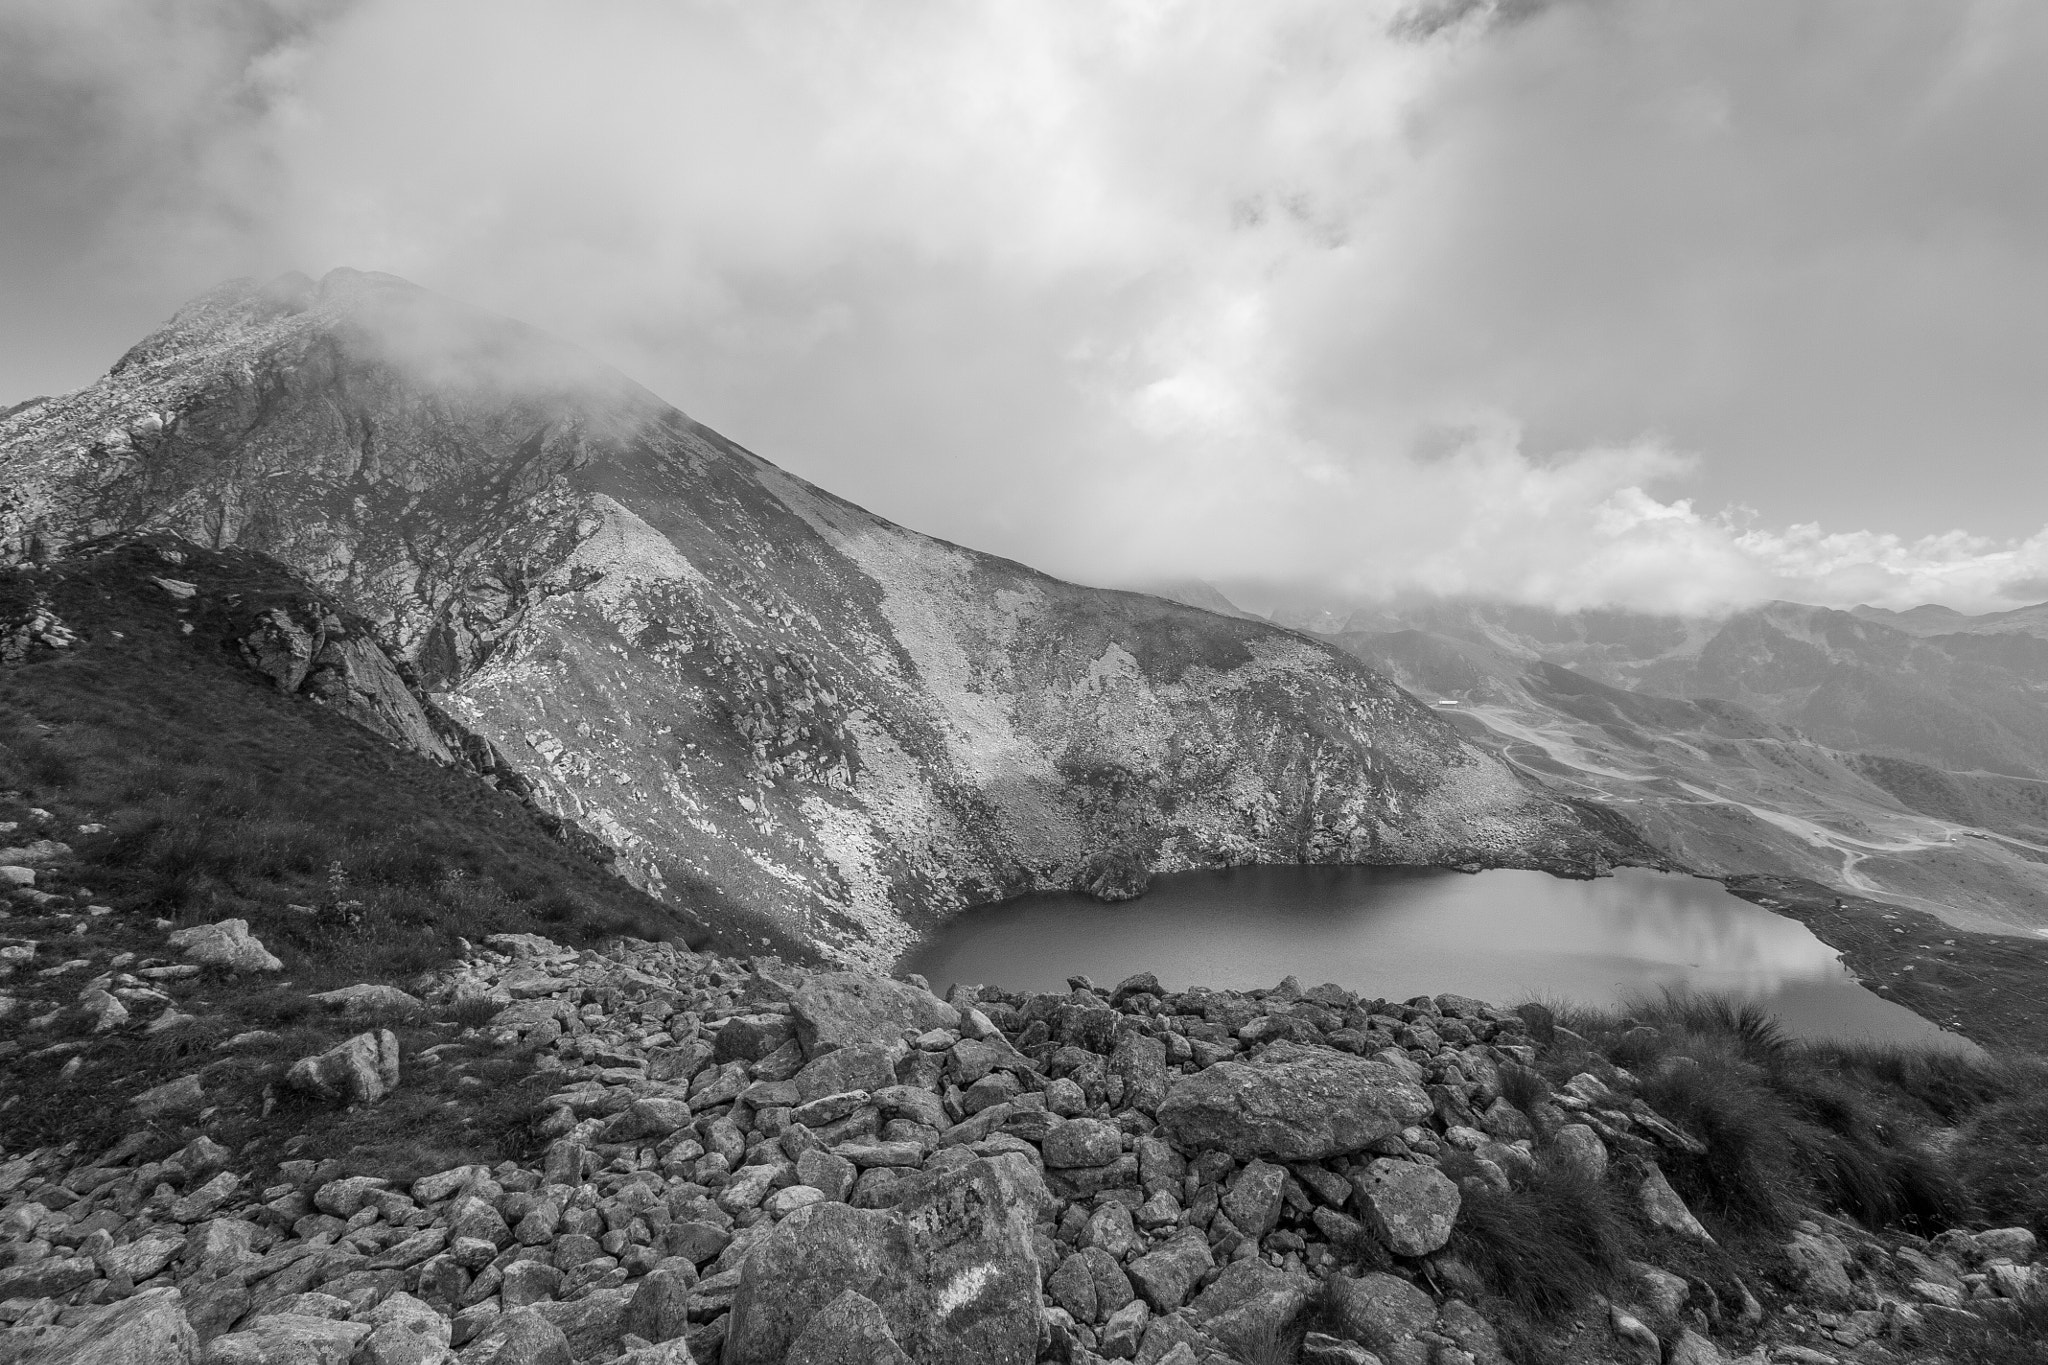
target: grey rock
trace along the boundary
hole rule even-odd
[[[498,1316],[460,1355],[461,1365],[574,1365],[568,1341],[561,1330],[532,1307]]]
[[[283,963],[268,951],[260,941],[250,933],[246,919],[229,919],[214,924],[197,926],[172,932],[167,941],[190,960],[203,965],[219,965],[238,972],[277,972],[283,969]]]
[[[1609,1157],[1605,1144],[1589,1125],[1569,1124],[1559,1129],[1552,1137],[1552,1150],[1567,1167],[1596,1182],[1605,1178]]]
[[[1263,1344],[1282,1339],[1286,1328],[1302,1310],[1314,1289],[1315,1281],[1305,1273],[1284,1271],[1254,1259],[1232,1263],[1196,1300],[1192,1308],[1205,1331],[1242,1357],[1249,1357]]]
[[[100,1270],[90,1258],[81,1257],[50,1257],[0,1269],[0,1300],[49,1298],[68,1293],[100,1277]]]
[[[235,1331],[213,1339],[205,1348],[204,1365],[346,1365],[372,1329],[368,1324],[286,1313],[257,1318]]]
[[[356,1035],[326,1052],[295,1061],[286,1074],[286,1083],[296,1089],[324,1100],[347,1103],[372,1103],[398,1087],[400,1064],[398,1039],[389,1029]]]
[[[957,1029],[960,1022],[959,1010],[915,986],[862,972],[836,972],[811,975],[792,993],[790,1001],[800,1042],[807,1056],[814,1058],[833,1050],[875,1040],[897,1038],[906,1030],[921,1033],[934,1028]]]
[[[195,1074],[178,1078],[136,1094],[131,1102],[138,1114],[145,1119],[185,1117],[197,1114],[206,1104],[200,1077]]]
[[[896,1083],[896,1060],[904,1051],[901,1045],[856,1038],[836,1044],[832,1050],[807,1063],[794,1077],[800,1099],[808,1103],[835,1094],[879,1091]]]
[[[1117,1310],[1103,1323],[1099,1338],[1100,1353],[1107,1359],[1127,1359],[1135,1357],[1139,1353],[1146,1328],[1150,1320],[1150,1309],[1142,1299],[1134,1299]]]
[[[35,1347],[25,1359],[37,1365],[190,1365],[197,1357],[199,1341],[182,1308],[180,1293],[174,1288],[152,1288],[124,1300],[92,1311],[81,1321]],[[6,1356],[5,1347],[0,1345],[0,1356]]]
[[[374,983],[360,983],[334,990],[310,995],[311,1000],[349,1015],[374,1013],[385,1011],[422,1011],[426,1006],[416,997],[391,985]]]
[[[1246,1165],[1222,1200],[1223,1210],[1240,1231],[1256,1241],[1277,1226],[1283,1205],[1286,1171],[1281,1167],[1256,1159]]]
[[[1441,1249],[1449,1240],[1462,1200],[1457,1184],[1430,1166],[1379,1157],[1354,1175],[1355,1196],[1365,1224],[1389,1249],[1404,1257],[1420,1257]]]
[[[1199,1278],[1215,1265],[1207,1241],[1199,1230],[1190,1228],[1181,1230],[1153,1251],[1132,1261],[1126,1268],[1132,1284],[1154,1312],[1164,1314],[1173,1312],[1184,1302]]]
[[[696,1278],[694,1269],[686,1273],[677,1269],[657,1269],[644,1277],[635,1288],[621,1319],[621,1332],[640,1337],[652,1343],[663,1343],[682,1336],[688,1325],[688,1294]]]
[[[1714,1240],[1671,1186],[1660,1168],[1653,1165],[1648,1169],[1639,1190],[1639,1202],[1645,1214],[1654,1226],[1712,1245]]]
[[[1389,1065],[1332,1051],[1277,1044],[1268,1049],[1267,1060],[1254,1063],[1219,1062],[1192,1075],[1175,1078],[1158,1109],[1157,1120],[1167,1136],[1184,1149],[1214,1148],[1241,1159],[1264,1156],[1288,1160],[1317,1160],[1358,1150],[1428,1116],[1434,1109],[1426,1093]]]
[[[625,1314],[635,1292],[631,1287],[595,1289],[581,1297],[567,1301],[545,1301],[525,1310],[538,1314],[560,1329],[575,1359],[601,1358],[615,1351],[623,1335]]]
[[[400,1292],[387,1297],[366,1315],[372,1331],[359,1347],[351,1365],[438,1365],[446,1356],[452,1336],[448,1320],[414,1296]]]
[[[1054,1169],[1101,1166],[1115,1160],[1121,1152],[1121,1134],[1116,1125],[1097,1119],[1075,1118],[1053,1129],[1041,1144],[1045,1165]]]
[[[1305,1335],[1300,1354],[1301,1365],[1382,1365],[1381,1358],[1358,1343],[1312,1330]]]
[[[808,1323],[792,1345],[783,1365],[911,1365],[911,1359],[896,1341],[878,1304],[850,1288],[826,1305]]]
[[[814,1317],[849,1289],[876,1303],[894,1339],[921,1365],[1028,1365],[1035,1359],[1040,1311],[1040,1277],[1031,1228],[1044,1198],[1042,1183],[1021,1156],[986,1159],[910,1182],[896,1208],[876,1212],[824,1201],[799,1210],[754,1244],[742,1265],[723,1357],[723,1365],[779,1365]]]
[[[2029,1228],[2016,1226],[1978,1231],[1972,1238],[1980,1255],[1988,1259],[2007,1258],[2018,1264],[2026,1264],[2033,1260],[2038,1244],[2034,1233]]]
[[[1437,1307],[1428,1295],[1405,1280],[1380,1272],[1370,1272],[1356,1279],[1339,1275],[1330,1280],[1341,1335],[1378,1351],[1383,1351],[1430,1328],[1437,1318]]]

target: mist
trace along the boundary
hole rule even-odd
[[[1,401],[84,384],[175,305],[227,276],[350,266],[387,271],[561,334],[780,465],[907,525],[1092,583],[1253,582],[1324,601],[1423,590],[1551,605],[1713,613],[1767,598],[1990,610],[2048,597],[2048,468],[2037,359],[2048,352],[2048,193],[2035,166],[2048,103],[2048,10],[2010,0],[1930,6],[1893,0],[1464,4],[1295,0],[1238,8],[1160,1],[1059,5],[223,0],[198,5],[0,0]]]

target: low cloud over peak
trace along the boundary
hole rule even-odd
[[[200,10],[139,0],[0,1],[0,223],[14,247],[0,271],[0,386],[17,396],[83,382],[178,301],[223,276],[345,264],[385,270],[567,335],[773,460],[911,525],[1096,582],[1257,579],[1350,598],[1418,589],[1543,603],[1709,612],[1770,597],[1988,609],[2037,599],[2048,572],[2048,466],[2036,358],[2048,350],[2048,200],[2031,165],[2048,115],[2048,9],[2001,0],[1932,7],[1900,0],[1464,4],[1301,0],[1238,8],[1155,0],[1087,5],[560,3],[537,0],[225,0]]]

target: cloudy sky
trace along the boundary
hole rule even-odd
[[[1707,611],[1765,597],[1986,609],[2048,598],[2048,7],[2037,0],[1207,0],[873,0],[0,0],[0,403],[83,384],[184,299],[227,276],[378,268],[568,335],[759,453],[905,524],[1094,582],[1200,577],[1258,594],[1337,600],[1422,588],[1548,603]]]

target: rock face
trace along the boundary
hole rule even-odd
[[[1080,588],[895,527],[766,464],[564,345],[382,276],[339,270],[323,280],[228,285],[190,305],[92,387],[0,416],[0,555],[32,558],[87,536],[148,529],[271,553],[363,618],[413,666],[439,706],[502,756],[546,808],[602,836],[650,889],[750,910],[845,959],[881,961],[906,944],[914,926],[961,905],[1043,887],[1131,891],[1149,871],[1252,862],[1485,863],[1585,871],[1643,854],[1626,828],[1538,792],[1367,666],[1305,636],[1148,597]],[[252,623],[242,646],[281,687],[347,661],[348,644],[302,613]],[[366,656],[361,688],[375,691],[386,682]]]
[[[1219,1149],[1241,1159],[1263,1155],[1288,1160],[1314,1160],[1356,1151],[1431,1113],[1429,1096],[1390,1065],[1317,1049],[1292,1049],[1279,1044],[1258,1064],[1222,1062],[1172,1084],[1158,1110],[1159,1125],[1184,1146]]]

